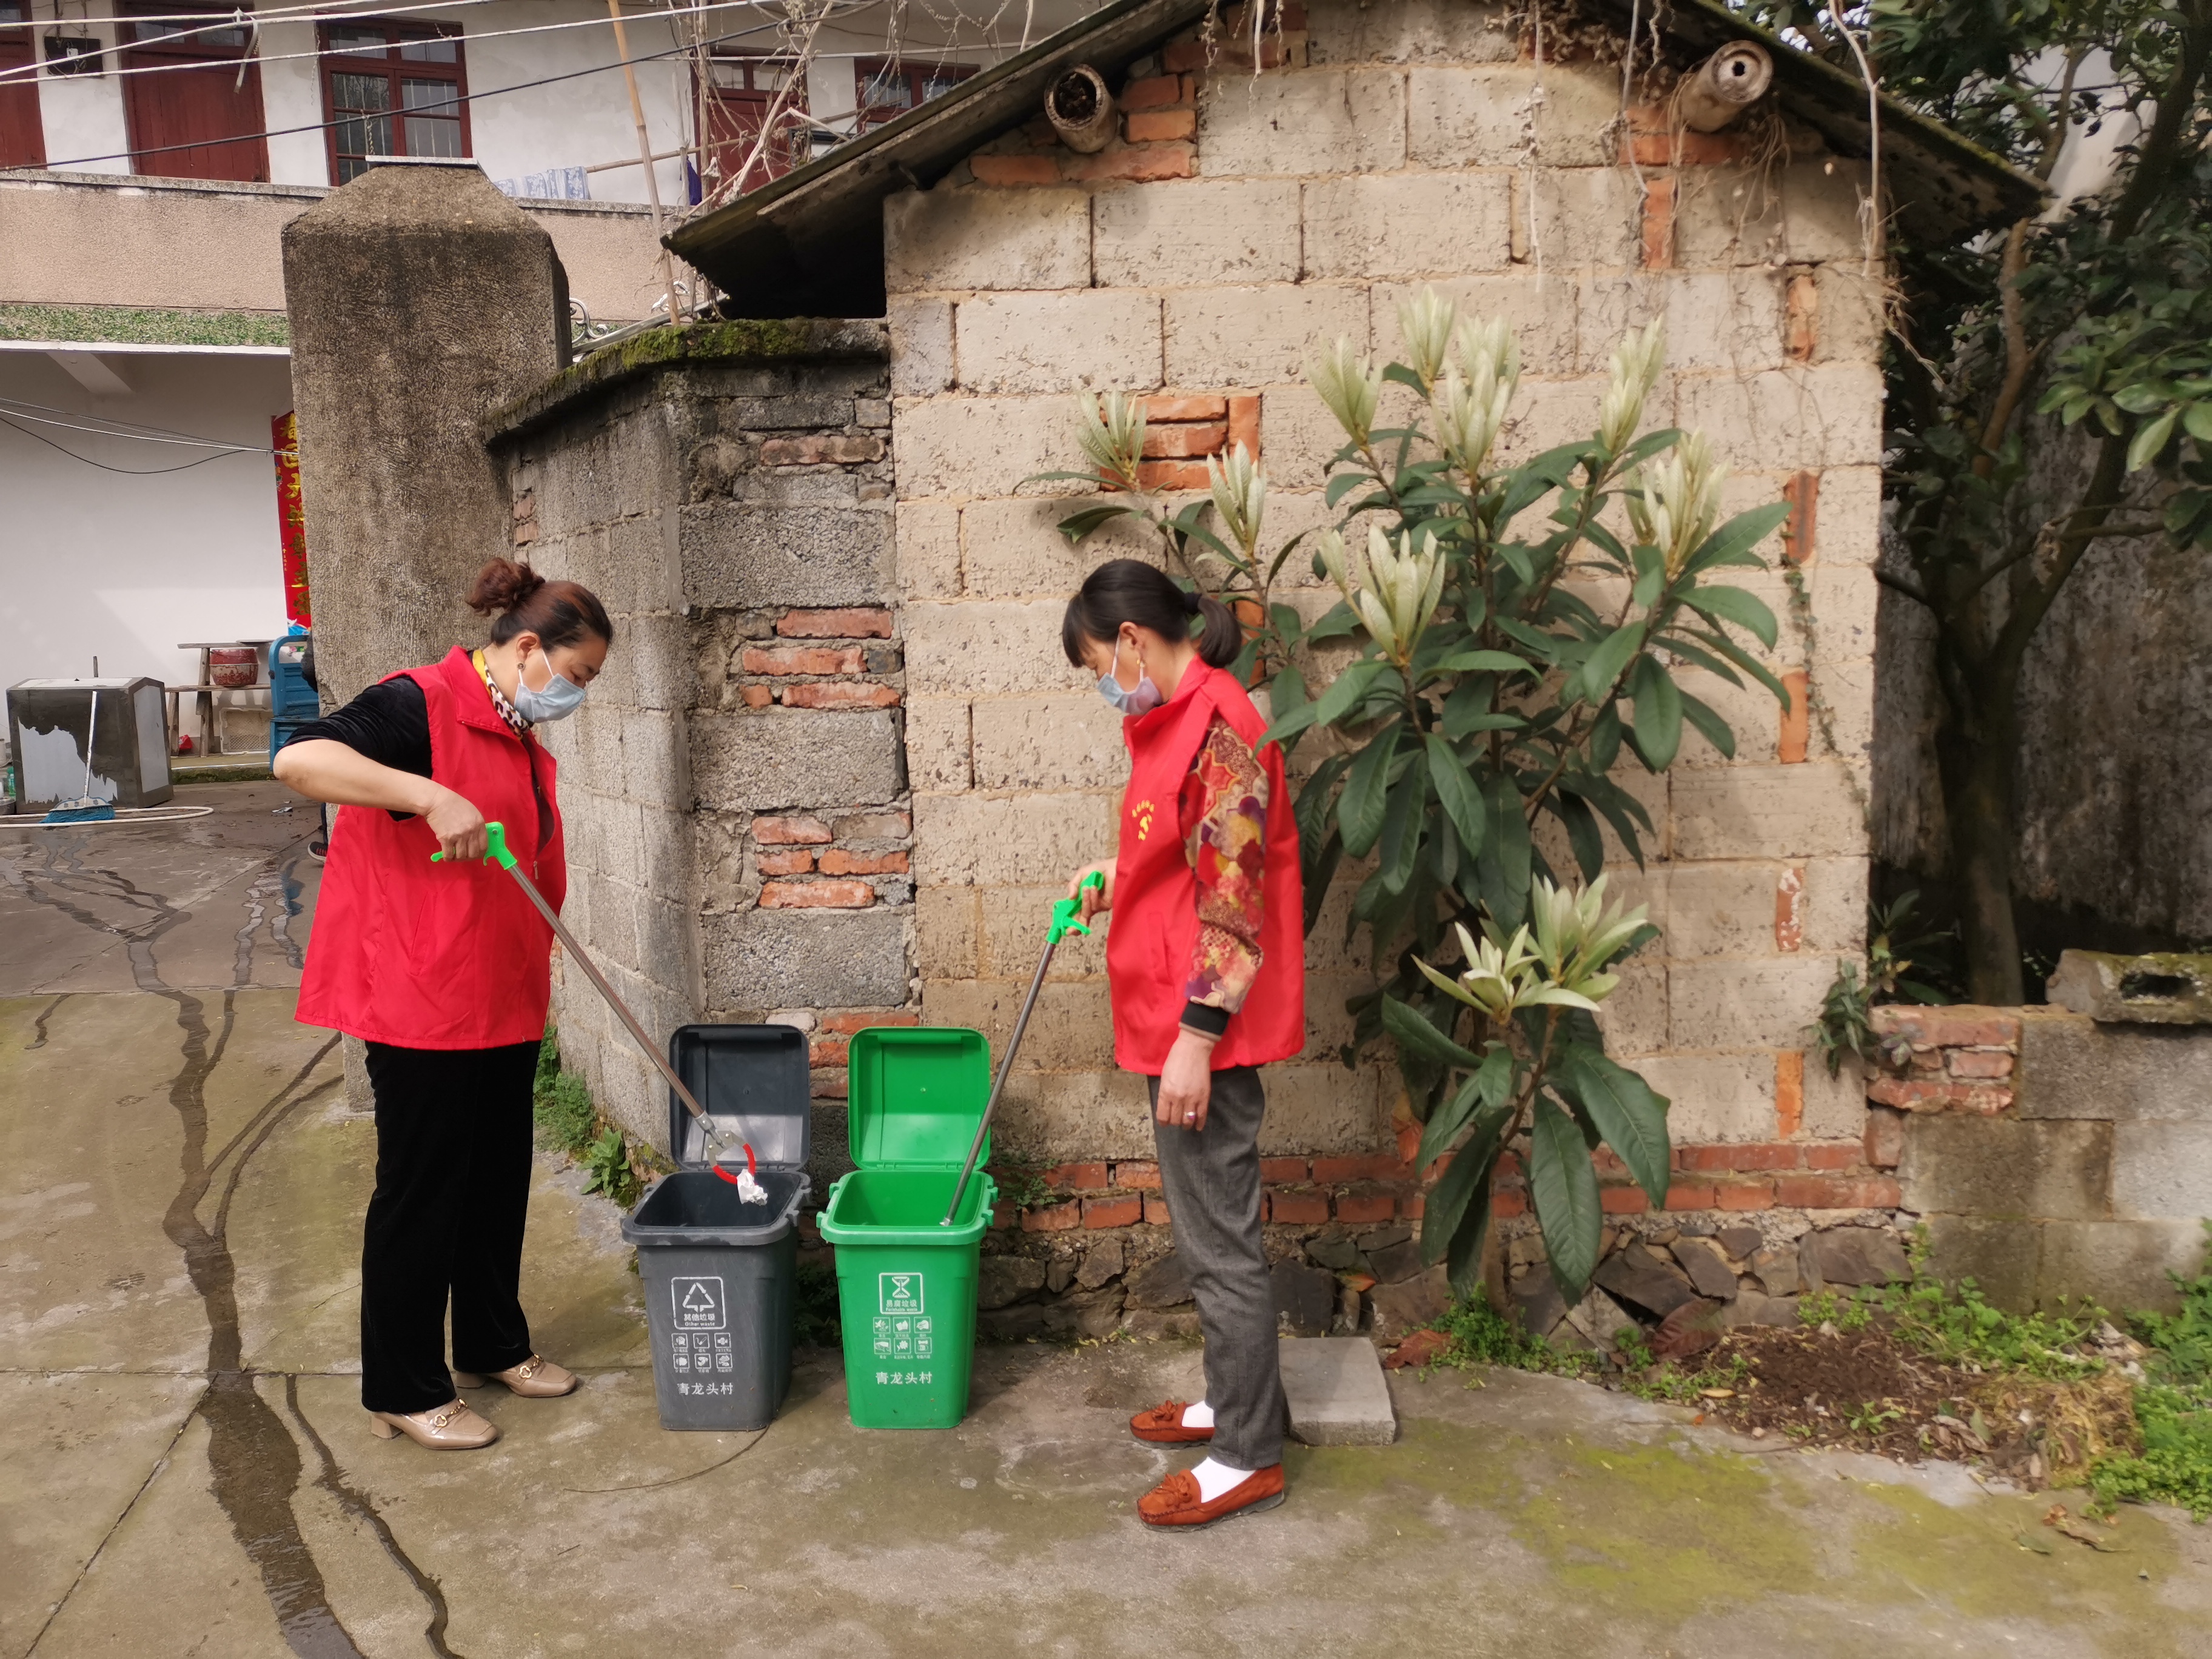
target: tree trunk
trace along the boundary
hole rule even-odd
[[[1954,693],[1935,738],[1949,848],[1950,873],[1964,939],[1967,995],[1975,1004],[2017,1006],[2023,1000],[2022,969],[2013,902],[2014,801],[2017,738],[2014,688],[1970,683],[1972,709],[1960,710]]]

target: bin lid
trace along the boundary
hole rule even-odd
[[[945,1027],[871,1027],[854,1034],[848,1050],[848,1121],[850,1156],[860,1168],[957,1168],[964,1163],[988,1098],[991,1080],[988,1042],[979,1030]]]
[[[806,1165],[811,1147],[811,1084],[808,1041],[804,1032],[788,1024],[690,1024],[676,1029],[669,1039],[669,1061],[724,1136],[750,1144],[763,1167],[796,1170]],[[680,1166],[703,1167],[708,1160],[703,1132],[672,1088],[668,1091],[671,1146]]]

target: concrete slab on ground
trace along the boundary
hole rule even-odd
[[[1396,1437],[1396,1419],[1387,1382],[1376,1347],[1366,1337],[1285,1338],[1279,1343],[1281,1372],[1293,1436],[1309,1446],[1389,1445]]]
[[[531,1659],[574,1653],[775,1653],[805,1659],[933,1659],[988,1650],[1091,1659],[1400,1655],[1416,1644],[1471,1656],[1848,1659],[2019,1654],[2059,1659],[2197,1654],[2212,1615],[2212,1531],[2166,1511],[2124,1510],[2114,1555],[2050,1540],[2039,1518],[2052,1498],[1982,1489],[1964,1470],[1771,1449],[1695,1425],[1687,1413],[1523,1373],[1441,1370],[1389,1378],[1394,1443],[1289,1447],[1284,1507],[1194,1534],[1158,1535],[1135,1518],[1136,1498],[1204,1449],[1152,1448],[1127,1434],[1133,1410],[1201,1391],[1200,1349],[1180,1342],[988,1346],[977,1352],[969,1416],[946,1432],[860,1432],[847,1419],[838,1355],[804,1350],[785,1411],[759,1435],[667,1434],[658,1428],[635,1276],[608,1206],[550,1155],[538,1161],[524,1287],[538,1345],[586,1378],[574,1396],[537,1402],[486,1389],[481,1406],[506,1437],[483,1452],[439,1455],[369,1437],[353,1377],[354,1256],[372,1129],[344,1108],[325,1034],[297,1026],[247,896],[295,854],[280,843],[237,862],[258,823],[216,826],[193,859],[123,841],[0,855],[0,969],[21,994],[0,1003],[0,1656],[438,1656]],[[103,989],[54,990],[94,963]],[[252,924],[244,957],[212,948]]]

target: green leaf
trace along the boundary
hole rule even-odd
[[[1380,868],[1386,892],[1395,894],[1403,891],[1413,873],[1421,842],[1428,781],[1425,769],[1416,763],[1406,769],[1389,793],[1380,842]]]
[[[1734,758],[1735,749],[1732,729],[1722,716],[1694,696],[1678,691],[1682,715],[1725,758]]]
[[[1477,1117],[1474,1134],[1457,1151],[1425,1199],[1421,1229],[1421,1254],[1425,1263],[1433,1264],[1452,1249],[1463,1228],[1472,1224],[1478,1241],[1487,1216],[1489,1177],[1497,1160],[1500,1133],[1510,1112],[1507,1108],[1490,1108]]]
[[[1670,674],[1652,656],[1645,655],[1638,659],[1632,684],[1634,729],[1644,763],[1654,773],[1663,771],[1672,764],[1678,752],[1684,713],[1682,697]]]
[[[1262,735],[1258,747],[1264,750],[1269,744],[1281,743],[1302,733],[1316,723],[1320,711],[1318,703],[1302,702],[1279,715]]]
[[[1304,902],[1303,932],[1310,934],[1318,921],[1343,853],[1341,838],[1332,825],[1325,837],[1301,841]]]
[[[1595,705],[1603,702],[1643,641],[1644,631],[1642,623],[1632,623],[1614,630],[1589,653],[1578,673],[1578,693],[1582,701]]]
[[[1745,590],[1724,586],[1698,586],[1681,592],[1681,602],[1715,623],[1732,623],[1755,635],[1765,647],[1772,648],[1778,636],[1778,626],[1772,612],[1764,602]]]
[[[1389,665],[1377,659],[1366,659],[1350,664],[1313,703],[1316,720],[1325,726],[1334,726],[1344,719],[1366,696]]]
[[[1347,854],[1362,858],[1373,848],[1381,831],[1387,804],[1385,786],[1401,735],[1402,720],[1395,717],[1353,761],[1344,791],[1338,801],[1338,819]]]
[[[1477,1071],[1485,1064],[1484,1058],[1451,1041],[1417,1009],[1385,992],[1380,1007],[1382,1026],[1401,1045],[1426,1058],[1433,1064]],[[1456,1012],[1459,1004],[1448,1005]]]
[[[1443,737],[1432,732],[1425,736],[1430,775],[1437,799],[1457,836],[1460,846],[1470,854],[1480,853],[1486,828],[1485,808],[1480,791],[1469,772]]]
[[[1583,1132],[1571,1116],[1546,1097],[1537,1097],[1530,1126],[1531,1155],[1529,1185],[1555,1283],[1570,1307],[1582,1301],[1597,1262],[1601,1224],[1598,1182]]]
[[[2180,411],[2177,409],[2169,409],[2166,412],[2137,431],[2129,446],[2126,459],[2127,471],[2131,473],[2148,465],[2164,447],[2172,431]]]
[[[1578,867],[1585,882],[1595,880],[1605,866],[1602,836],[1589,805],[1568,787],[1563,786],[1553,792],[1547,805],[1565,826]]]
[[[1532,850],[1522,797],[1510,775],[1489,779],[1484,791],[1488,813],[1486,830],[1478,864],[1484,904],[1499,927],[1509,930],[1519,925],[1525,911],[1529,892]]]
[[[2212,445],[2212,398],[2191,404],[2182,416],[2184,429],[2200,444]]]
[[[1304,635],[1304,642],[1313,644],[1349,635],[1358,630],[1360,623],[1358,617],[1347,603],[1339,600]]]
[[[1685,574],[1694,575],[1708,568],[1744,563],[1764,568],[1765,562],[1751,553],[1753,549],[1786,521],[1793,508],[1789,501],[1778,501],[1740,514],[1712,532],[1691,555],[1685,566]]]
[[[1333,510],[1345,496],[1352,491],[1372,482],[1371,477],[1363,472],[1340,473],[1329,480],[1325,491],[1326,504]]]
[[[1434,665],[1439,670],[1455,672],[1495,672],[1534,674],[1537,672],[1532,664],[1521,658],[1504,652],[1487,649],[1477,649],[1446,657]]]
[[[1570,1090],[1605,1141],[1623,1161],[1656,1209],[1664,1209],[1672,1155],[1667,1122],[1668,1100],[1654,1092],[1642,1077],[1594,1049],[1571,1043],[1563,1047],[1555,1063],[1554,1081]]]
[[[1791,704],[1790,693],[1775,675],[1736,642],[1717,630],[1695,635],[1698,640],[1751,676],[1767,689],[1786,709]]]
[[[1073,544],[1078,544],[1114,519],[1122,516],[1142,517],[1136,508],[1119,504],[1089,507],[1073,514],[1060,521],[1055,528]]]
[[[1462,1128],[1474,1118],[1479,1108],[1496,1109],[1505,1103],[1510,1093],[1514,1070],[1511,1054],[1504,1043],[1492,1043],[1480,1068],[1468,1079],[1451,1102],[1433,1115],[1425,1127],[1420,1147],[1415,1157],[1415,1168],[1424,1170],[1446,1152]]]

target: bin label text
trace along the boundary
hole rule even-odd
[[[679,1330],[718,1331],[726,1328],[724,1280],[719,1277],[675,1277],[671,1283],[675,1328]]]
[[[879,1273],[879,1312],[884,1315],[920,1315],[925,1311],[923,1276],[920,1273],[889,1272]]]

